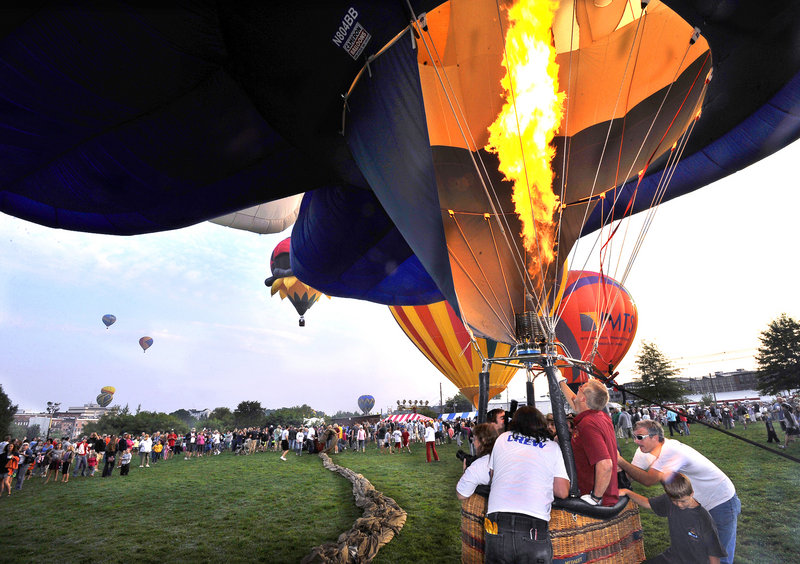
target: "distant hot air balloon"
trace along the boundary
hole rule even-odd
[[[275,247],[270,260],[271,276],[265,280],[265,285],[271,286],[271,296],[279,292],[282,299],[288,298],[300,316],[299,321],[299,326],[305,326],[304,314],[323,294],[308,286],[296,278],[293,274],[290,262],[290,238],[286,238]]]
[[[375,401],[374,397],[370,395],[363,395],[358,398],[358,405],[365,415],[369,413],[372,408],[374,407]]]
[[[104,386],[101,390],[102,393],[107,393],[114,394],[116,390],[115,391],[115,387],[111,386]]]
[[[102,316],[102,321],[105,325],[108,330],[108,327],[115,323],[116,319],[116,316],[111,314],[107,314]]]
[[[102,391],[96,398],[97,404],[103,407],[107,407],[111,402],[113,398],[113,393]]]
[[[139,343],[144,353],[153,344],[153,340],[151,337],[145,336],[139,339]]]
[[[478,402],[479,386],[479,375],[482,369],[482,359],[473,348],[470,335],[448,302],[442,301],[433,304],[420,306],[390,306],[391,312],[402,329],[414,344],[442,374],[446,376],[475,406]],[[518,368],[493,363],[489,370],[489,398],[505,390]],[[490,339],[475,338],[484,358],[506,357],[510,355],[511,349],[510,345],[496,342]]]
[[[616,281],[600,273],[584,271],[569,271],[567,286],[561,302],[560,320],[556,328],[556,337],[563,347],[566,355],[573,358],[591,362],[600,373],[610,375],[632,345],[638,323],[637,309],[628,291]],[[569,384],[578,384],[589,380],[586,373],[570,366],[561,369]]]

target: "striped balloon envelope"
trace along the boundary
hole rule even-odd
[[[399,325],[414,344],[439,371],[443,374],[476,406],[478,401],[479,374],[482,368],[482,358],[474,348],[469,333],[448,302],[442,301],[428,305],[410,306],[389,306],[392,314]],[[503,392],[518,369],[493,363],[489,371],[489,398]],[[507,357],[510,353],[510,345],[483,338],[475,338],[476,343],[485,358]]]
[[[97,404],[103,407],[107,407],[111,402],[113,398],[113,394],[106,392],[101,392],[96,398]]]

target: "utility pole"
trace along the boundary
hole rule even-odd
[[[442,388],[442,384],[440,380],[440,415],[443,414],[443,410],[444,408],[443,403]]]

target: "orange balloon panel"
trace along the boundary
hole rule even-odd
[[[617,366],[632,345],[638,323],[637,309],[628,291],[616,281],[599,273],[584,271],[569,271],[567,286],[562,299],[560,319],[556,328],[556,336],[570,357],[591,362],[599,372],[607,374]],[[562,372],[569,384],[588,381],[588,374],[575,368],[562,367]]]
[[[476,407],[478,402],[479,375],[482,368],[482,359],[474,349],[468,332],[450,305],[445,300],[434,304],[419,306],[389,306],[395,319],[413,343],[441,373],[445,375]],[[489,397],[493,397],[505,390],[508,384],[518,369],[498,364],[491,364],[489,371]],[[476,343],[485,358],[507,357],[510,353],[510,345],[482,338],[476,338]]]

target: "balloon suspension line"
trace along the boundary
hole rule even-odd
[[[699,30],[695,29],[681,60],[677,67],[670,86],[662,98],[660,105],[652,120],[649,128],[625,177],[630,177],[635,163],[643,151],[658,118],[661,113],[674,83],[683,65],[691,47],[699,36]],[[666,135],[671,129],[684,106],[686,99],[697,83],[698,75],[672,119],[669,126],[648,159],[644,168],[637,176],[637,181],[633,190],[633,194],[621,216],[622,218],[629,217],[633,212],[639,185],[642,181],[647,169],[662,145]],[[622,261],[617,261],[614,271],[614,277],[624,284],[652,221],[648,221],[640,231],[633,245],[634,251],[630,256],[625,266],[623,276],[619,277],[618,272]],[[603,236],[603,228],[598,233],[591,248],[586,260],[593,254],[593,250],[604,237],[606,238],[600,246],[600,271],[605,272],[605,262],[611,249],[610,245],[614,239],[621,224],[620,222],[607,236]],[[673,147],[667,166],[659,182],[658,203],[663,199],[668,182],[677,166],[678,160],[671,158],[677,154],[682,154],[682,150],[676,154]],[[602,214],[602,226],[610,226],[615,220],[616,205],[628,181],[614,189],[614,197],[608,212]],[[630,225],[627,221],[619,253],[621,258]],[[681,138],[681,144],[684,149],[688,135],[694,127],[694,121],[687,132]],[[658,207],[654,197],[649,214],[650,218],[655,212],[654,207]],[[586,217],[588,213],[591,197],[587,202]],[[601,197],[601,204],[605,203],[606,199]],[[573,250],[573,256],[577,251],[577,245]]]
[[[455,212],[449,209],[449,214],[454,223],[463,242],[469,251],[474,262],[478,265],[478,269],[485,287],[489,288],[492,294],[490,298],[482,289],[482,288],[461,261],[457,254],[453,253],[448,244],[448,254],[472,285],[475,291],[479,293],[492,312],[498,322],[503,325],[508,333],[514,335],[514,328],[509,326],[503,315],[498,311],[500,300],[485,274],[485,270],[468,241],[459,223]]]
[[[513,232],[499,202],[499,197],[489,174],[485,163],[478,150],[477,145],[466,124],[467,120],[464,114],[463,109],[455,93],[447,73],[444,69],[436,46],[426,28],[422,28],[424,33],[420,34],[421,41],[430,59],[435,62],[433,67],[441,88],[465,145],[470,148],[470,158],[495,219],[498,225],[500,238],[504,241],[521,278],[526,281],[526,286],[533,290],[534,286],[525,266],[526,262],[519,249],[512,240],[510,234]],[[448,210],[452,218],[456,221],[458,211]],[[497,249],[497,235],[493,233],[493,243]],[[510,335],[514,334],[514,328],[506,328]],[[498,315],[493,307],[494,316]],[[476,264],[482,268],[476,259]],[[530,294],[537,295],[532,290]],[[475,259],[474,252],[470,249]]]
[[[638,56],[633,56],[641,47],[641,38],[644,34],[647,17],[646,6],[643,10],[642,17],[638,19],[636,29],[628,53],[624,70],[618,88],[611,119],[608,125],[600,157],[596,169],[589,196],[585,202],[584,215],[580,225],[584,225],[592,208],[592,202],[597,193],[597,184],[602,164],[604,161],[616,116],[623,96],[625,81],[626,76],[635,74],[635,69]],[[574,262],[577,255],[578,246],[574,245],[570,262]],[[566,173],[562,175],[562,183],[568,173],[567,161],[565,157]],[[572,57],[570,57],[570,65],[572,66]],[[634,81],[631,79],[631,86]],[[585,268],[585,263],[581,269]],[[587,261],[591,253],[587,257]]]
[[[457,96],[443,64],[436,45],[425,26],[420,35],[421,41],[429,57],[434,64],[432,66],[444,96],[447,101],[450,112],[455,121],[462,139],[470,153],[470,158],[490,207],[499,229],[502,238],[510,252],[521,275],[527,275],[524,260],[509,234],[513,233],[503,212],[499,197],[494,187],[485,162],[481,156],[476,143],[467,124],[467,119],[462,106]],[[408,1],[409,10],[413,11]]]

